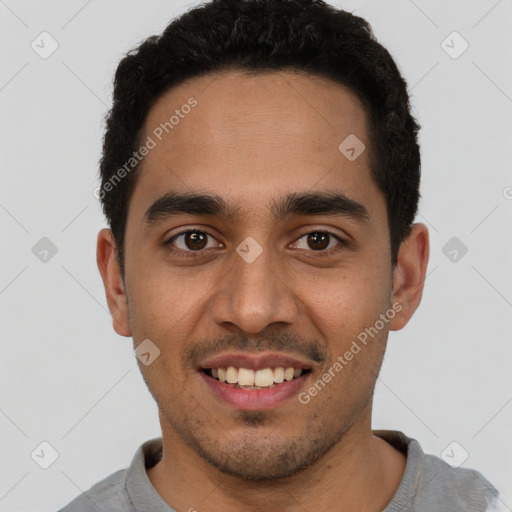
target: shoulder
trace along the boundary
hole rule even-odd
[[[421,470],[420,485],[423,487],[417,490],[419,495],[431,493],[434,499],[441,499],[445,502],[449,502],[451,507],[457,507],[461,510],[476,511],[487,511],[498,494],[497,489],[477,471],[472,469],[451,466],[435,455],[424,455]]]
[[[88,490],[84,492],[63,508],[57,512],[96,512],[99,510],[107,510],[110,512],[130,512],[132,509],[127,497],[125,486],[126,469],[122,469],[117,471],[95,484]]]
[[[406,468],[399,487],[385,512],[394,512],[400,510],[406,510],[410,512],[452,512],[456,511],[475,512],[492,512],[499,509],[491,508],[499,502],[497,489],[476,470],[458,467],[453,467],[439,457],[424,453],[418,441],[397,431],[378,431],[374,432],[407,456]]]
[[[117,471],[98,482],[63,508],[58,512],[95,512],[99,510],[107,512],[134,512],[141,507],[134,502],[137,495],[142,500],[150,501],[157,499],[158,495],[147,478],[145,467],[152,467],[161,457],[162,443],[161,438],[154,438],[143,443],[137,450],[129,467]]]

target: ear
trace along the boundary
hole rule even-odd
[[[116,246],[111,229],[103,229],[98,233],[97,244],[97,263],[104,285],[108,306],[112,317],[114,330],[121,336],[132,336],[129,318],[128,303],[121,272],[116,256]]]
[[[390,330],[399,330],[403,328],[413,315],[420,303],[423,291],[426,272],[429,256],[429,237],[426,225],[419,223],[413,225],[409,236],[401,243],[397,260],[397,264],[393,272],[393,281],[392,304],[397,303],[397,313],[390,323]],[[398,311],[398,303],[402,307]]]

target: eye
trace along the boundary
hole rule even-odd
[[[298,249],[310,249],[317,252],[327,252],[326,249],[332,249],[332,247],[338,245],[345,246],[346,244],[340,237],[332,233],[323,231],[314,231],[306,234],[300,237],[294,244]]]
[[[199,252],[206,249],[222,246],[222,244],[217,245],[211,244],[211,240],[215,241],[216,239],[212,235],[207,232],[198,230],[188,230],[175,235],[166,242],[165,245],[170,247],[171,251],[176,253],[185,252]]]
[[[164,245],[172,252],[179,256],[190,257],[194,257],[198,256],[207,249],[222,248],[224,245],[217,241],[215,237],[209,233],[203,230],[189,230],[173,235]],[[341,249],[347,245],[345,241],[335,234],[325,231],[313,231],[305,234],[298,238],[294,244],[295,248],[308,250],[311,252],[316,252],[318,256],[328,255]]]

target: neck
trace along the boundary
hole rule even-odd
[[[405,469],[406,457],[383,440],[372,435],[370,424],[370,410],[366,415],[351,427],[344,436],[321,460],[297,474],[269,482],[248,481],[222,473],[205,461],[187,446],[171,428],[162,428],[163,448],[162,460],[148,471],[148,477],[157,491],[168,504],[177,510],[195,510],[205,512],[259,511],[263,509],[267,512],[301,512],[305,510],[382,511],[392,498],[401,481]]]

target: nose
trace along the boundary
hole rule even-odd
[[[270,249],[263,247],[261,254],[254,260],[242,258],[237,252],[232,254],[233,259],[232,268],[218,285],[217,290],[213,297],[212,318],[217,324],[227,328],[235,326],[247,333],[257,334],[271,324],[293,324],[298,318],[298,300],[293,291],[293,283],[286,279],[286,273],[282,263]]]

